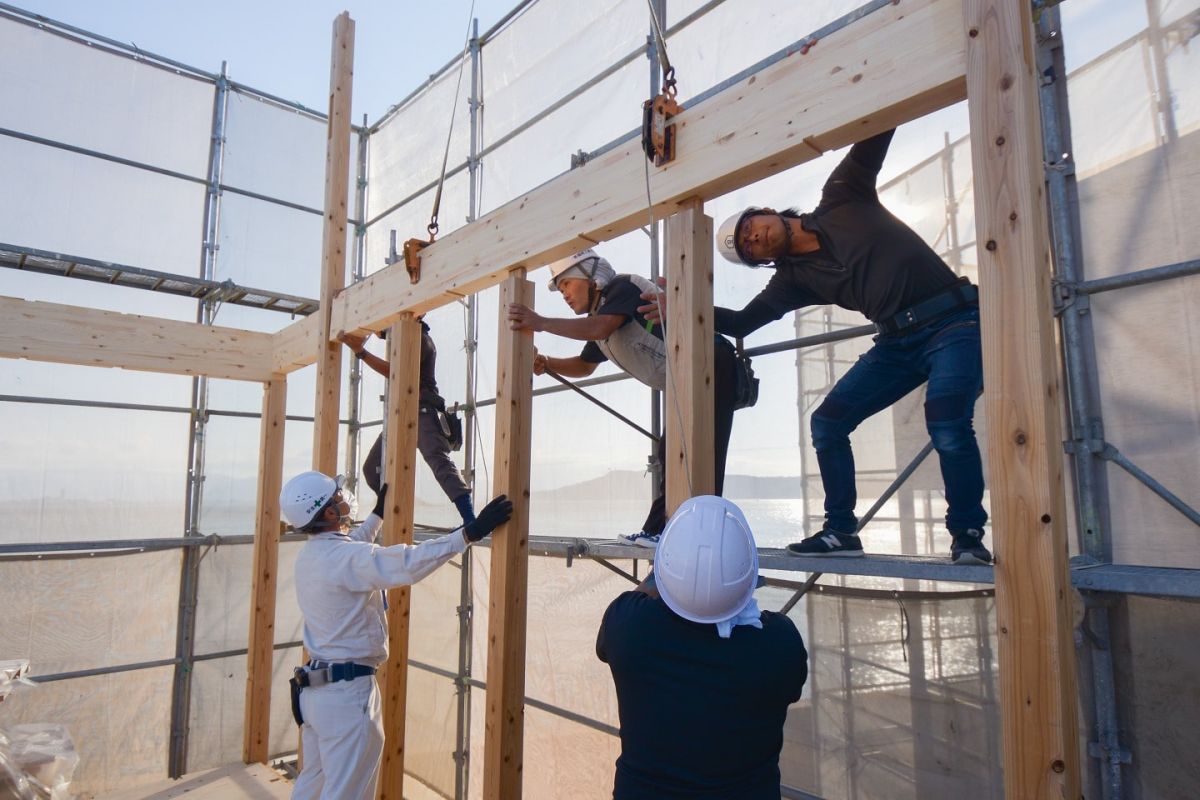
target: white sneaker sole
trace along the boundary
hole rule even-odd
[[[981,559],[971,554],[961,554],[956,558],[952,559],[952,563],[956,565],[973,565],[990,566],[992,562]]]
[[[832,558],[860,558],[865,555],[864,551],[837,551],[822,553],[801,553],[788,549],[787,551],[788,555],[799,557]]]

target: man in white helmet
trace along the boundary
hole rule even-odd
[[[661,323],[649,320],[639,308],[642,295],[654,286],[640,275],[616,274],[609,262],[590,248],[550,264],[550,290],[560,293],[577,318],[554,318],[542,316],[522,304],[511,304],[507,310],[512,330],[533,330],[586,342],[579,356],[560,358],[536,354],[533,371],[539,375],[548,370],[567,378],[589,377],[600,363],[611,360],[616,366],[646,386],[663,391],[667,383],[666,350]],[[715,492],[721,494],[737,395],[737,366],[734,348],[724,337],[716,336],[714,352],[714,434]],[[639,532],[619,537],[627,542],[651,548],[656,547],[666,522],[664,484],[661,479],[648,515]],[[659,464],[665,463],[665,442],[660,438],[657,447]]]
[[[379,691],[373,674],[388,657],[385,589],[413,584],[509,519],[513,504],[502,494],[486,506],[474,521],[444,536],[414,545],[377,546],[373,542],[382,525],[387,484],[380,486],[376,506],[363,523],[350,530],[355,498],[343,486],[344,480],[312,471],[295,476],[284,486],[279,499],[284,517],[295,530],[312,535],[296,559],[295,578],[297,598],[304,620],[303,640],[311,659],[293,678],[293,711],[300,725],[305,765],[293,788],[292,800],[374,800],[384,738]]]
[[[754,595],[758,580],[758,558],[753,535],[739,507],[721,497],[703,496],[687,499],[671,517],[655,554],[653,574],[637,588],[616,598],[605,612],[597,637],[597,656],[611,668],[617,694],[622,750],[616,764],[614,800],[666,800],[701,797],[716,800],[778,800],[780,792],[779,758],[788,706],[799,700],[808,673],[806,648],[796,626],[783,614],[759,611]]]
[[[951,555],[955,564],[987,564],[993,558],[982,542],[987,514],[983,507],[984,476],[973,424],[974,404],[983,384],[977,289],[960,277],[913,231],[880,204],[875,182],[895,130],[856,143],[825,183],[820,204],[809,214],[752,207],[732,216],[719,229],[716,246],[728,261],[753,267],[770,266],[775,270],[765,288],[741,310],[715,308],[716,331],[741,338],[794,310],[812,305],[832,304],[863,313],[879,330],[874,346],[840,379],[811,417],[811,433],[825,492],[825,524],[820,532],[788,547],[791,554],[806,556],[857,557],[864,553],[857,531],[855,469],[849,436],[862,422],[926,383],[925,424],[939,456],[948,508],[945,521],[952,538]],[[660,293],[646,309],[650,314],[665,299]]]

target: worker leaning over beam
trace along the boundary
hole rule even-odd
[[[311,535],[296,560],[295,575],[297,598],[304,621],[303,639],[311,660],[297,670],[293,683],[293,712],[301,729],[304,764],[293,790],[293,800],[374,800],[384,739],[379,691],[374,676],[377,667],[386,661],[389,648],[385,590],[415,583],[510,519],[513,504],[502,494],[482,509],[476,520],[451,533],[416,545],[377,546],[372,542],[381,528],[387,485],[381,485],[375,507],[362,524],[350,530],[355,498],[343,486],[344,480],[313,471],[299,474],[286,483],[279,498],[283,515],[295,530]]]
[[[461,424],[457,416],[447,414],[445,401],[438,391],[435,372],[437,353],[429,328],[422,317],[417,317],[422,329],[420,353],[419,390],[418,449],[442,490],[455,506],[465,524],[475,519],[470,491],[449,452],[462,446]],[[345,333],[338,337],[354,354],[374,371],[385,378],[389,378],[389,362],[365,349],[366,337]],[[375,441],[362,466],[365,481],[373,491],[378,492],[381,480],[383,438],[381,434]]]
[[[807,653],[801,635],[786,614],[759,611],[754,595],[758,580],[758,556],[753,535],[739,507],[721,497],[703,496],[686,500],[672,516],[655,554],[653,574],[636,589],[617,597],[606,610],[597,636],[597,655],[611,670],[617,693],[621,744],[614,784],[614,800],[665,800],[700,797],[715,800],[778,800],[781,791],[779,761],[788,706],[799,700],[807,675]]]
[[[861,556],[864,552],[857,532],[855,470],[849,435],[867,418],[888,407],[924,383],[928,383],[924,410],[927,429],[939,456],[948,506],[946,524],[952,537],[951,554],[955,564],[987,564],[993,559],[983,542],[986,513],[982,505],[984,477],[973,425],[974,404],[983,382],[977,291],[965,278],[959,278],[921,238],[880,204],[875,183],[895,130],[891,130],[855,144],[826,181],[819,205],[809,214],[752,207],[730,217],[718,230],[716,247],[729,261],[753,267],[772,266],[775,270],[765,288],[741,310],[715,308],[715,327],[718,332],[741,338],[798,308],[831,303],[864,314],[879,329],[873,347],[840,379],[811,417],[811,433],[825,492],[825,523],[822,531],[788,547],[789,553],[805,556]],[[653,317],[665,301],[664,294],[647,293],[645,311]]]
[[[561,293],[566,304],[583,319],[546,318],[517,302],[507,307],[511,329],[544,332],[586,342],[579,356],[559,358],[536,354],[533,372],[540,375],[548,370],[566,377],[589,377],[600,363],[609,360],[638,381],[660,391],[666,388],[668,377],[662,324],[648,321],[639,307],[642,294],[653,288],[651,282],[637,275],[616,274],[609,262],[590,248],[550,264],[550,290]],[[737,399],[739,379],[734,348],[724,337],[716,336],[714,355],[714,403],[715,493],[722,493],[728,447]],[[647,517],[640,531],[619,537],[628,543],[655,548],[667,521],[664,481],[661,479]],[[657,442],[658,463],[665,464],[665,440],[661,436]]]

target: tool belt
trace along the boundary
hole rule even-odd
[[[965,278],[960,278],[956,283],[934,295],[884,320],[876,321],[875,326],[879,334],[893,334],[920,327],[943,317],[950,313],[978,302],[978,289]]]
[[[335,663],[316,661],[310,661],[307,665],[295,668],[293,677],[289,680],[291,695],[292,713],[297,725],[304,725],[299,699],[303,688],[317,687],[332,683],[349,680],[376,674],[376,668],[355,663]]]
[[[450,412],[435,406],[420,406],[420,413],[433,413],[440,429],[448,444],[450,451],[459,451],[464,444],[462,423],[461,419],[456,412]]]

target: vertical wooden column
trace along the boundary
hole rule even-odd
[[[354,43],[354,23],[346,11],[334,21],[332,49],[325,190],[325,212],[322,245],[319,318],[321,346],[317,361],[313,458],[313,468],[332,476],[337,470],[342,346],[331,338],[336,332],[329,330],[333,298],[345,286],[347,205],[350,152],[352,76]]]
[[[665,228],[665,273],[667,280],[667,316],[665,331],[669,362],[665,406],[667,512],[671,513],[688,497],[713,493],[715,488],[714,445],[713,439],[714,421],[713,228],[712,219],[704,214],[702,202],[694,199],[668,219]]]
[[[415,476],[419,416],[421,327],[412,314],[405,314],[389,331],[389,376],[385,463],[382,481],[389,487],[382,534],[384,545],[411,544],[413,539]],[[410,588],[406,586],[388,590],[389,658],[378,678],[383,692],[383,712],[385,740],[377,797],[383,800],[401,800],[403,786],[408,654],[409,642]]]
[[[494,470],[494,493],[508,495],[515,505],[511,520],[492,535],[485,731],[484,796],[487,800],[519,800],[522,791],[524,686],[527,602],[529,498],[532,398],[533,337],[530,332],[509,331],[504,310],[513,301],[534,307],[534,286],[519,269],[501,284],[498,345]]]
[[[1005,790],[1007,798],[1078,798],[1080,787],[1075,676],[1059,408],[1061,402],[1051,313],[1050,264],[1031,4],[1009,0],[964,0],[964,15],[979,267],[993,528]]]
[[[244,716],[243,760],[247,763],[266,762],[268,757],[269,731],[279,539],[281,530],[279,496],[281,491],[287,391],[286,376],[280,373],[265,383],[260,438],[260,461],[257,485],[257,507],[253,557],[252,598],[248,642],[246,698]]]

